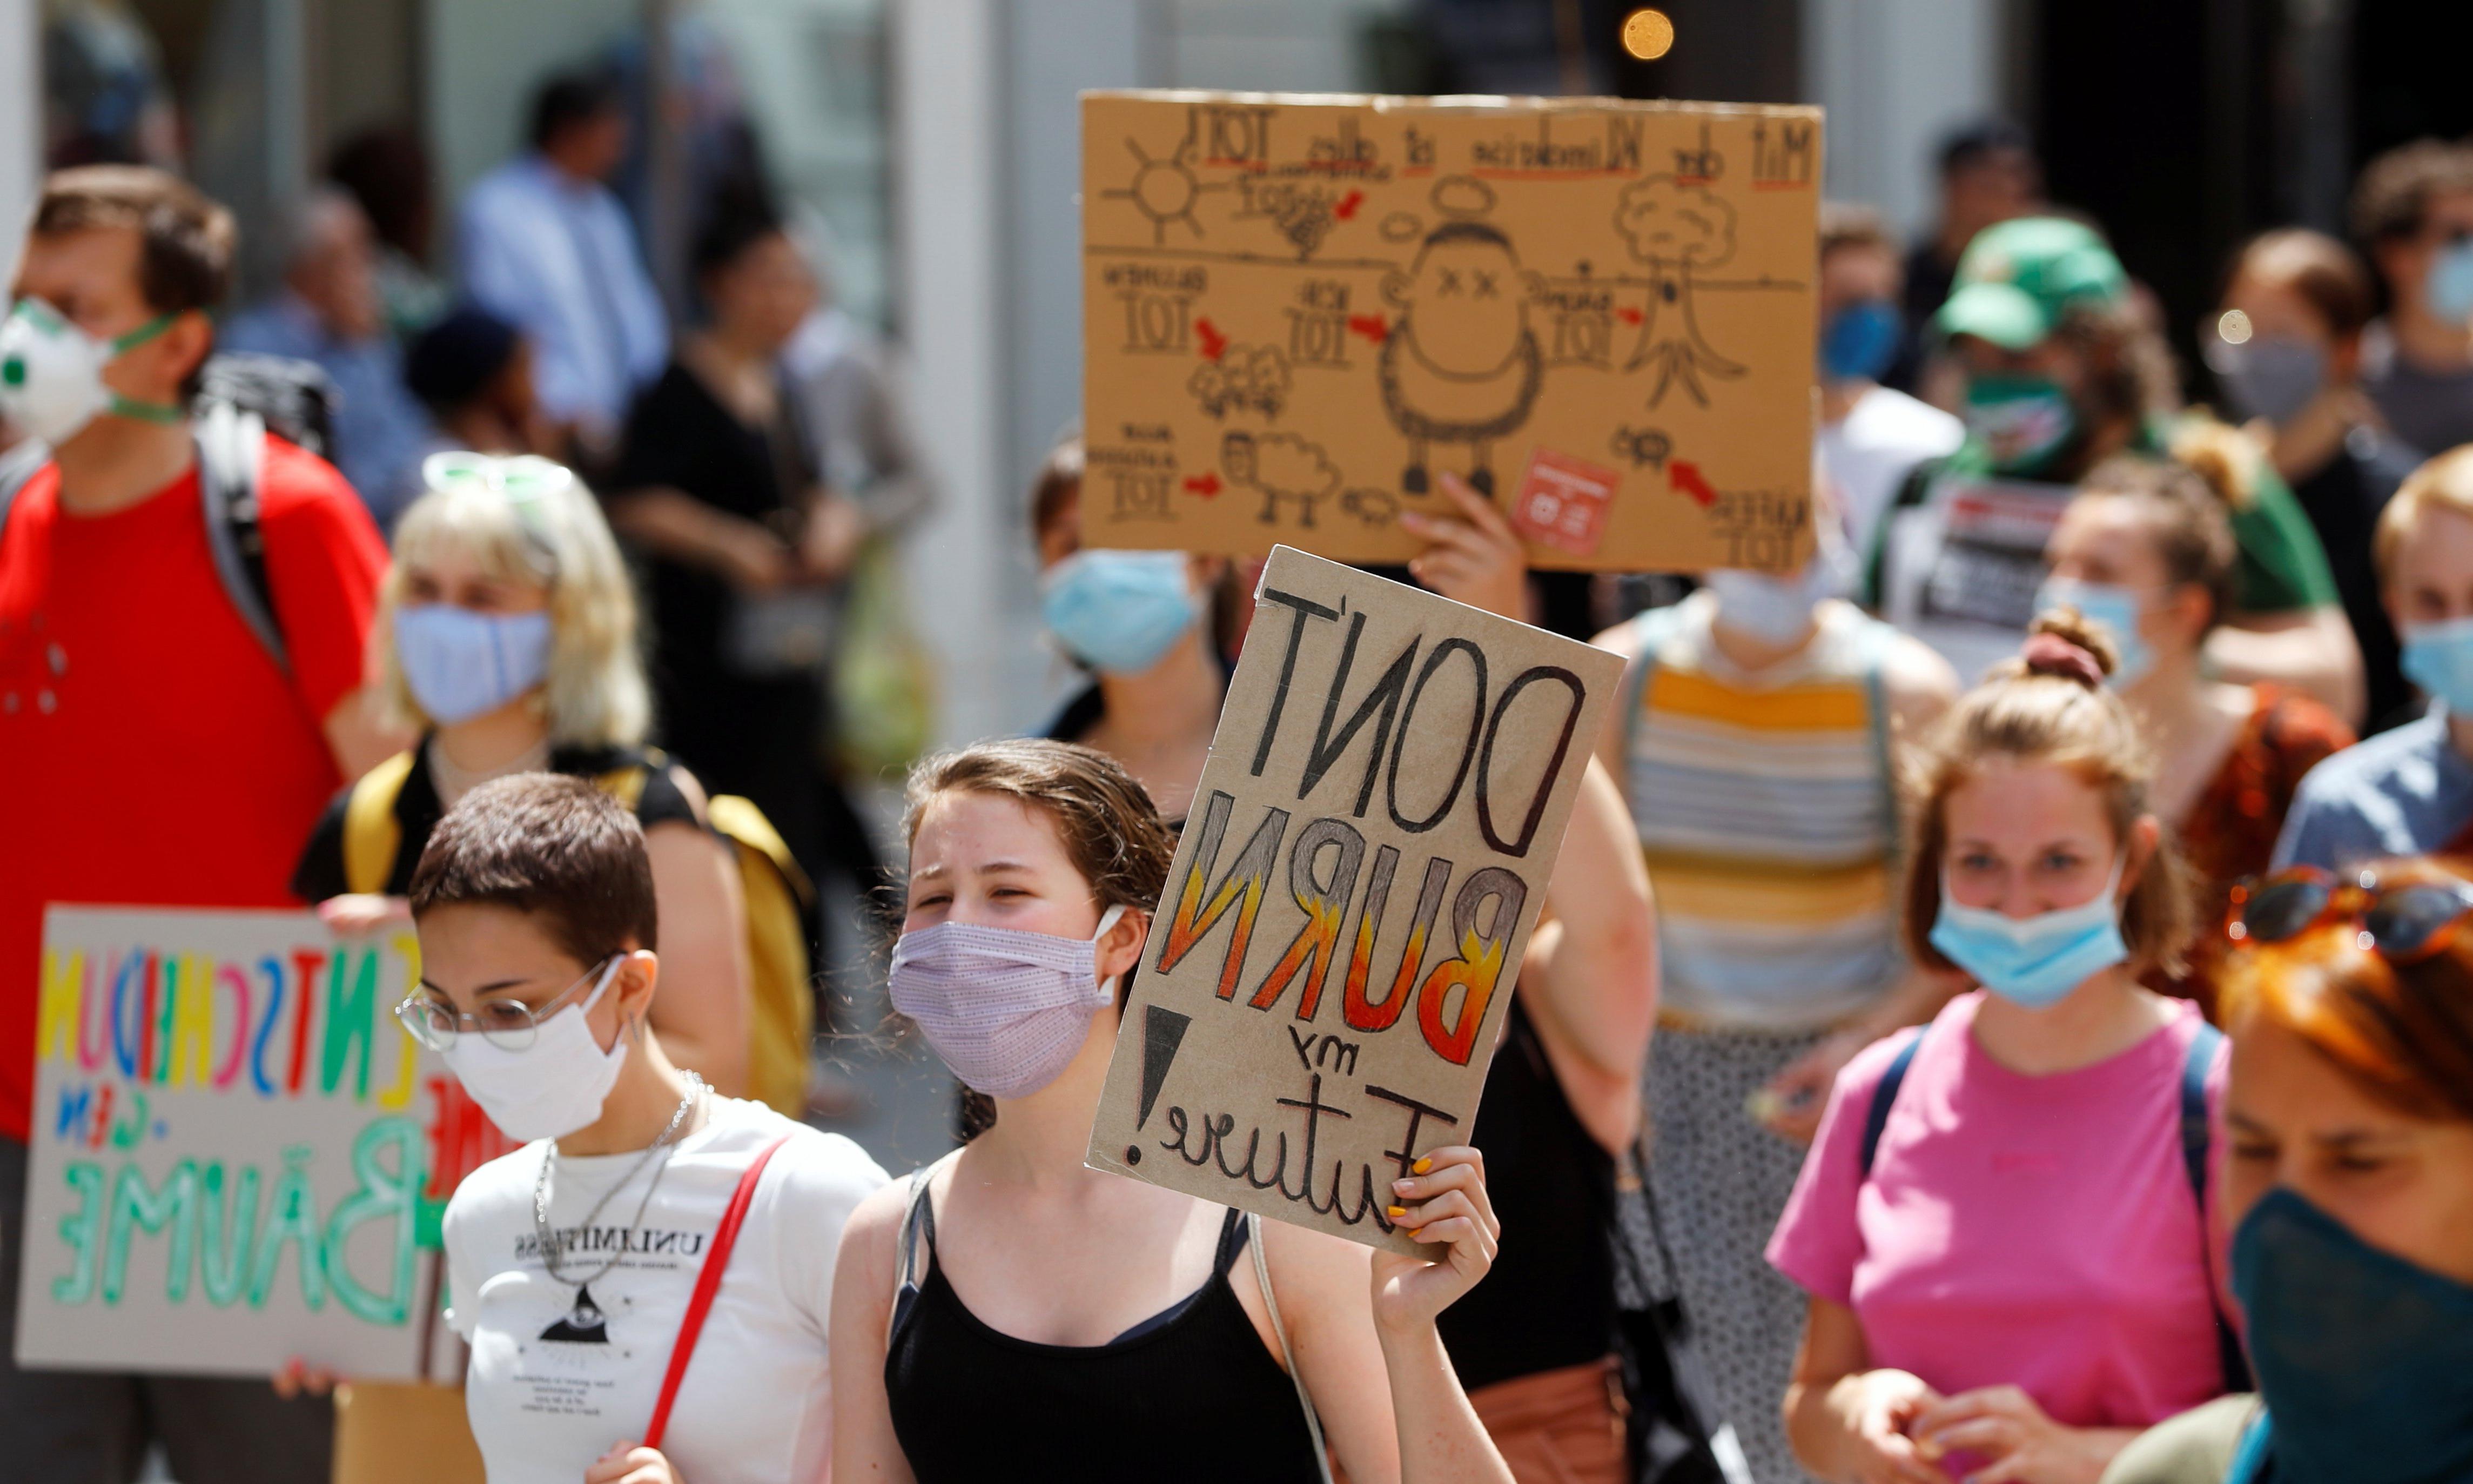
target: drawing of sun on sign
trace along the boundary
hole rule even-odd
[[[1529,420],[1543,382],[1543,363],[1527,316],[1536,278],[1524,271],[1510,238],[1481,216],[1493,205],[1494,194],[1482,181],[1456,176],[1437,183],[1432,198],[1444,220],[1426,232],[1410,264],[1384,276],[1383,298],[1402,312],[1383,338],[1378,371],[1384,412],[1409,444],[1400,488],[1418,495],[1429,489],[1428,461],[1431,444],[1468,444],[1471,486],[1490,496],[1495,488],[1489,449]]]
[[[1719,353],[1700,333],[1693,300],[1695,273],[1723,265],[1735,252],[1735,208],[1702,184],[1669,173],[1647,177],[1623,188],[1618,198],[1615,224],[1633,256],[1650,268],[1652,278],[1638,346],[1624,370],[1654,366],[1656,380],[1646,402],[1657,407],[1677,382],[1702,406],[1710,400],[1701,374],[1731,379],[1744,375],[1747,367]]]
[[[1229,189],[1225,182],[1203,182],[1190,161],[1198,140],[1190,119],[1187,132],[1171,154],[1164,158],[1154,158],[1140,141],[1129,136],[1124,142],[1139,165],[1129,184],[1101,191],[1103,198],[1129,200],[1153,227],[1153,246],[1164,245],[1169,225],[1183,225],[1193,238],[1206,234],[1194,209],[1204,194]]]

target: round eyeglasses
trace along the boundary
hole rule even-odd
[[[485,1000],[477,1013],[460,1012],[416,989],[395,1008],[397,1019],[417,1041],[434,1051],[446,1052],[468,1026],[492,1045],[508,1051],[522,1051],[533,1045],[540,1022],[554,1014],[588,982],[594,984],[594,994],[584,1003],[588,1011],[623,954],[597,964],[568,987],[536,1007],[509,997]]]
[[[2286,942],[2328,921],[2351,921],[2358,923],[2358,945],[2394,963],[2409,965],[2430,958],[2446,949],[2473,910],[2473,884],[2426,882],[2382,886],[2374,873],[2363,871],[2341,878],[2317,868],[2297,867],[2236,888],[2227,936],[2238,944]]]

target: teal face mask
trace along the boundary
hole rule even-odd
[[[2400,666],[2405,677],[2440,702],[2455,715],[2473,716],[2473,617],[2437,623],[2409,625],[2403,629]]]
[[[44,300],[30,299],[20,300],[0,325],[0,414],[30,435],[57,446],[78,433],[96,417],[105,413],[155,423],[178,422],[184,414],[180,407],[132,400],[110,390],[102,379],[105,369],[121,354],[162,334],[178,317],[164,314],[117,338],[103,341],[79,329]]]
[[[1989,373],[1973,377],[1968,384],[1962,413],[1968,432],[1986,445],[1997,471],[2023,475],[2042,471],[2077,433],[2077,413],[2066,390],[2050,376],[2007,373]]]

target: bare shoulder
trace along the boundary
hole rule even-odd
[[[908,1209],[911,1182],[903,1177],[879,1185],[856,1206],[842,1232],[836,1283],[847,1280],[864,1285],[869,1291],[889,1294],[894,1275],[899,1232]]]
[[[1960,691],[1959,679],[1948,661],[1925,644],[1903,633],[1891,634],[1883,661],[1882,678],[1892,707],[1902,718],[1913,722],[1929,719],[1954,703]]]
[[[1638,646],[1637,630],[1635,623],[1625,621],[1608,628],[1596,635],[1592,642],[1595,647],[1619,655],[1628,659],[1636,655]]]

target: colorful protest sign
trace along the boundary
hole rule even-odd
[[[36,1080],[15,1357],[22,1366],[268,1376],[295,1355],[348,1376],[416,1377],[448,1340],[441,1320],[437,1224],[453,1184],[477,1163],[512,1147],[396,1021],[392,1011],[418,978],[418,949],[409,927],[370,939],[338,940],[310,913],[54,907],[46,915],[36,1046]]]
[[[1127,1004],[1087,1158],[1091,1165],[1372,1245],[1420,1251],[1384,1217],[1390,1182],[1433,1146],[1465,1142],[1570,811],[1622,671],[1613,655],[1281,546],[1262,570],[1255,618]]]
[[[1396,522],[1401,511],[1450,508],[1436,482],[1447,471],[1507,502],[1527,482],[1529,558],[1537,566],[1625,570],[1796,566],[1808,553],[1821,113],[1819,109],[1592,99],[1328,97],[1189,92],[1092,92],[1083,95],[1084,528],[1089,544],[1260,555],[1277,541],[1355,562],[1402,562],[1420,547]],[[1538,470],[1583,479],[1540,486]]]

